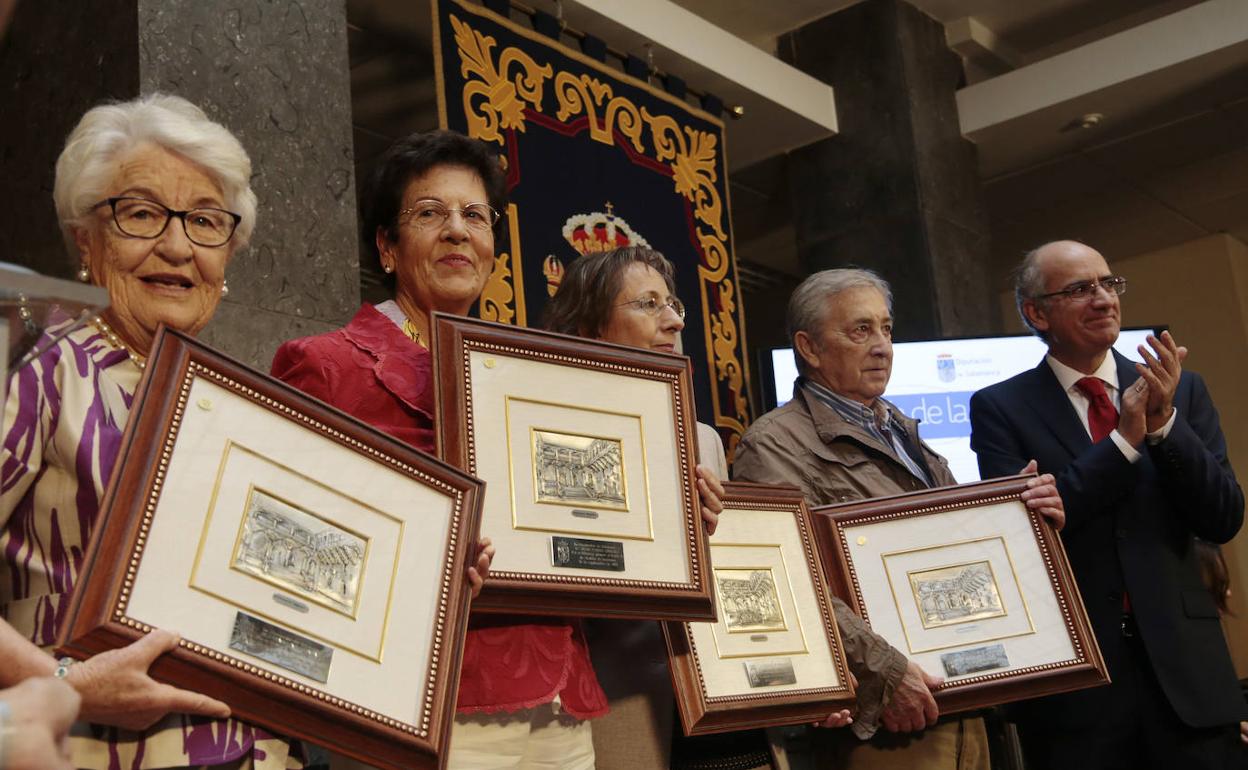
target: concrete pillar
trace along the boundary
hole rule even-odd
[[[867,0],[781,37],[778,47],[782,59],[835,87],[840,134],[791,153],[789,165],[799,259],[808,272],[851,264],[875,269],[893,284],[898,339],[911,339],[993,332],[1000,322],[988,279],[989,224],[977,170],[974,145],[961,136],[954,94],[962,79],[960,58],[946,47],[943,26],[902,0]]]

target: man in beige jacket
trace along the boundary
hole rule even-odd
[[[752,423],[735,452],[734,479],[799,487],[812,507],[956,484],[945,460],[918,438],[917,423],[882,398],[892,370],[891,290],[885,280],[867,270],[839,269],[819,272],[806,279],[790,298],[787,321],[800,375],[791,401]],[[941,683],[875,633],[840,600],[833,601],[850,668],[858,682],[858,702],[852,730],[820,731],[815,744],[825,767],[988,769],[989,755],[983,719],[977,716],[940,717],[930,690]],[[1061,525],[1065,515],[1051,475],[1037,477],[1023,496],[1029,506]]]

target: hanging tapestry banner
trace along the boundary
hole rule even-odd
[[[480,314],[483,319],[528,326],[540,326],[544,304],[557,288],[567,265],[581,255],[625,245],[644,245],[662,252],[676,267],[677,294],[689,307],[682,343],[694,363],[695,396],[700,420],[718,427],[730,455],[749,421],[748,362],[729,215],[723,124],[718,118],[477,5],[459,0],[434,0],[434,13],[440,125],[497,145],[507,167],[510,205],[496,264],[481,297]]]

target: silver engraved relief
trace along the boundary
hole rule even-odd
[[[911,587],[925,629],[1007,615],[989,561],[972,563],[949,566],[908,573]]]
[[[568,504],[620,510],[628,510],[623,464],[622,442],[617,439],[598,438],[543,430],[533,430],[533,451],[537,502]]]
[[[771,569],[716,568],[714,572],[716,579],[716,589],[723,612],[725,624],[730,633],[750,633],[775,632],[787,630]]]
[[[258,489],[253,488],[232,566],[300,597],[346,614],[354,615],[368,542],[358,535],[287,503]]]

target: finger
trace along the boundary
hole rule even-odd
[[[165,684],[160,684],[158,692],[158,696],[162,705],[167,712],[196,714],[218,718],[226,718],[230,716],[230,709],[228,705],[204,694],[178,688]]]
[[[1172,371],[1177,361],[1175,346],[1172,339],[1158,338],[1149,334],[1147,341],[1154,351],[1156,356],[1167,371]]]
[[[1025,467],[1018,472],[1021,475],[1035,473],[1038,468],[1038,464],[1035,459],[1031,459],[1026,465]]]
[[[1147,395],[1151,396],[1155,394],[1160,394],[1165,392],[1166,388],[1157,372],[1150,368],[1137,363],[1136,368],[1142,380],[1146,382]]]
[[[702,518],[704,522],[704,527],[708,535],[712,535],[716,532],[719,515],[704,506],[702,509]]]
[[[1056,511],[1060,509],[1060,500],[1056,500],[1051,498],[1047,498],[1043,500],[1032,500],[1026,501],[1027,509],[1046,516],[1048,511]]]
[[[1055,487],[1051,485],[1034,488],[1025,491],[1020,495],[1020,499],[1029,504],[1055,504],[1055,501],[1060,500],[1060,496]]]
[[[128,656],[132,656],[135,662],[145,670],[161,655],[175,648],[181,639],[179,634],[163,629],[155,629],[142,638],[134,642],[121,651]]]
[[[1186,348],[1180,347],[1168,330],[1163,332],[1160,336],[1161,342],[1168,354],[1173,357],[1176,363],[1181,362],[1181,355],[1185,355]]]
[[[1051,474],[1047,473],[1033,477],[1027,481],[1027,485],[1029,492],[1036,493],[1042,492],[1044,487],[1051,487],[1055,488],[1055,477]]]
[[[720,479],[715,471],[708,466],[699,464],[695,467],[695,471],[699,477],[711,482],[718,493],[722,494],[724,490]]]
[[[722,486],[717,494],[714,489],[706,479],[699,479],[697,483],[700,495],[704,504],[716,512],[722,511],[723,505],[719,495],[723,493]]]
[[[1138,350],[1144,362],[1143,365],[1149,369],[1155,372],[1165,371],[1164,366],[1144,345],[1139,345]]]
[[[475,598],[479,595],[480,591],[484,584],[484,580],[479,571],[473,567],[469,567],[466,574],[467,579],[469,583],[471,596]]]

